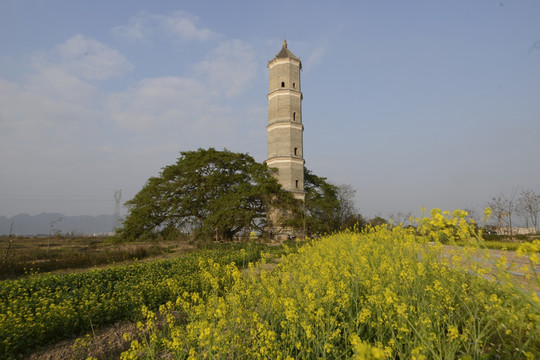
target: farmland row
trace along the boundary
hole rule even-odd
[[[119,266],[73,274],[54,274],[34,276],[0,283],[0,358],[17,358],[37,347],[79,334],[125,319],[130,320],[140,319],[143,306],[150,309],[154,309],[168,301],[173,301],[184,292],[204,292],[207,285],[201,266],[208,263],[221,264],[235,263],[242,267],[258,259],[265,248],[263,245],[240,245],[211,249],[188,254],[175,259]]]

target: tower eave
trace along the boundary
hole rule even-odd
[[[301,60],[295,57],[277,57],[277,54],[272,60],[268,61],[267,66],[269,69],[273,63],[277,61],[282,60],[286,61],[286,60],[298,62],[298,65],[301,70],[302,68],[302,64]]]
[[[287,47],[287,42],[285,38],[282,45],[282,49],[275,55],[273,59],[268,62],[268,66],[274,61],[278,59],[291,59],[295,60],[299,62],[300,69],[302,68],[301,61],[301,60],[292,53]]]

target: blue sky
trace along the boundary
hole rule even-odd
[[[266,143],[268,62],[279,50],[285,36],[290,49],[302,60],[304,151],[307,168],[337,184],[349,184],[355,187],[358,210],[367,217],[428,209],[483,208],[491,197],[527,189],[540,193],[540,1],[490,1],[486,0],[422,1],[50,1],[1,0],[0,11],[0,215],[11,216],[20,213],[60,212],[69,215],[111,214],[114,210],[114,191],[122,188],[124,201],[134,196],[149,177],[158,175],[161,168],[174,162],[181,151],[210,147],[250,153],[257,161],[265,161]]]

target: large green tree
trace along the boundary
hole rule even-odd
[[[365,226],[366,221],[363,219],[362,215],[357,212],[354,202],[354,195],[356,191],[349,185],[343,185],[337,186],[331,183],[324,177],[318,176],[306,168],[304,168],[304,176],[305,202],[303,211],[304,215],[301,219],[309,234],[317,233],[322,234],[352,228],[356,224],[361,227]]]
[[[304,189],[306,194],[305,199],[305,226],[309,233],[329,233],[338,229],[339,227],[340,202],[338,196],[338,187],[328,182],[326,178],[318,176],[306,168],[304,168]]]
[[[230,240],[242,230],[263,229],[267,211],[270,207],[288,209],[292,209],[295,202],[291,194],[283,190],[273,174],[273,170],[262,164],[258,163],[248,154],[234,153],[227,150],[221,151],[212,149],[182,152],[176,163],[163,168],[159,176],[150,178],[141,190],[134,197],[126,203],[129,212],[117,234],[122,240],[132,240],[140,238],[151,238],[185,227],[192,228],[197,236],[212,237],[217,233],[220,238]]]

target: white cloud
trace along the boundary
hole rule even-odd
[[[131,71],[134,67],[121,53],[105,44],[98,41],[92,38],[78,34],[47,52],[38,54],[33,57],[32,62],[33,72],[30,76],[51,74],[54,71],[54,76],[46,80],[48,81],[52,80],[57,76],[65,78],[69,77],[78,79],[81,81],[100,81],[123,76],[127,72]]]
[[[92,153],[88,151],[91,146],[101,146],[104,138],[99,127],[103,122],[103,102],[105,98],[103,91],[89,80],[101,80],[120,75],[131,66],[119,52],[96,40],[80,35],[76,35],[58,46],[33,58],[31,72],[27,73],[20,84],[12,83],[0,78],[0,119],[2,126],[0,133],[0,152],[11,154],[8,168],[18,169],[9,176],[23,171],[32,172],[40,179],[53,179],[59,174],[77,170],[69,168],[69,164],[76,164],[79,159],[91,157]],[[45,172],[39,173],[44,166]]]
[[[11,111],[8,121],[22,125],[29,124],[36,130],[41,129],[42,124],[53,123],[64,126],[66,122],[75,123],[87,112],[100,112],[103,106],[104,93],[90,80],[103,80],[120,75],[133,67],[119,52],[96,40],[80,35],[76,35],[45,53],[35,55],[32,60],[32,71],[24,76],[24,81],[20,84],[2,83],[5,103],[2,107],[4,112]],[[65,127],[61,132],[66,132]]]
[[[196,40],[203,41],[208,40],[214,36],[214,33],[210,30],[206,28],[197,28],[195,24],[199,19],[183,11],[178,11],[168,16],[157,16],[156,18],[160,20],[164,27],[169,31],[185,40]]]
[[[0,79],[0,117],[3,129],[0,139],[4,145],[21,141],[32,144],[35,140],[42,141],[53,138],[57,139],[63,135],[68,135],[67,139],[72,136],[71,131],[77,132],[74,128],[78,122],[85,123],[91,120],[93,111],[79,103],[55,97],[56,93],[47,94],[41,93],[32,88],[28,89]]]
[[[125,57],[116,50],[94,39],[78,34],[56,47],[52,57],[57,59],[58,65],[73,75],[86,80],[103,80],[121,76],[126,72],[133,70],[133,65],[127,61]]]
[[[312,50],[304,63],[304,67],[308,70],[318,65],[322,60],[327,52],[330,43],[328,39],[322,39]]]
[[[118,65],[127,63],[123,56],[100,42],[77,35],[49,52],[47,57],[43,56],[35,59],[32,72],[26,75],[24,84],[17,84],[0,80],[0,123],[3,129],[2,139],[4,150],[18,148],[12,144],[32,142],[34,148],[46,147],[52,151],[53,147],[76,143],[83,153],[89,149],[111,149],[111,144],[100,131],[113,134],[126,133],[135,138],[147,138],[151,142],[168,141],[169,147],[193,147],[226,144],[236,137],[243,119],[242,110],[231,107],[230,98],[246,91],[256,72],[255,54],[252,47],[238,40],[224,41],[208,55],[205,60],[195,65],[195,74],[191,77],[165,77],[144,79],[127,89],[113,93],[108,93],[97,85],[89,82],[89,78],[105,78],[118,71]],[[123,146],[132,146],[131,140],[124,140]],[[85,144],[88,136],[98,137]],[[107,75],[98,75],[99,69]],[[137,144],[143,150],[146,145]],[[91,56],[81,55],[88,51]],[[108,126],[107,131],[99,126]]]
[[[111,95],[107,105],[107,116],[111,118],[116,126],[129,136],[144,139],[146,146],[157,143],[166,144],[172,149],[204,147],[216,143],[215,147],[224,142],[219,140],[227,137],[234,138],[238,123],[236,119],[231,115],[231,109],[225,105],[221,105],[219,99],[209,96],[206,85],[198,80],[192,78],[170,77],[143,79],[133,88]]]
[[[167,76],[140,80],[131,86],[112,93],[100,81],[120,76],[133,67],[121,53],[98,40],[77,34],[65,42],[34,58],[31,67],[19,83],[11,82],[0,78],[0,153],[5,154],[0,187],[5,193],[64,194],[106,193],[120,186],[127,192],[135,192],[149,176],[155,175],[159,168],[175,160],[179,151],[211,146],[241,151],[250,150],[244,145],[249,139],[254,121],[246,122],[246,118],[252,118],[242,106],[234,105],[233,101],[242,100],[238,95],[247,92],[256,74],[256,54],[250,45],[237,40],[223,41],[200,62],[193,65],[193,75],[184,77]],[[182,13],[160,19],[151,18],[160,29],[183,39],[203,40],[214,34],[182,22]],[[148,35],[148,24],[140,20],[140,34]],[[134,31],[132,37],[140,36]]]
[[[142,41],[146,38],[144,34],[148,31],[145,27],[147,26],[148,20],[148,15],[144,14],[140,14],[130,19],[129,24],[127,25],[121,25],[113,28],[112,31],[113,35],[127,40],[133,42]]]
[[[169,34],[186,41],[205,41],[217,36],[217,34],[207,28],[197,26],[197,22],[199,22],[199,18],[193,15],[183,11],[177,11],[167,15],[158,15],[143,13],[137,15],[130,19],[129,24],[118,26],[112,29],[113,34],[119,37],[133,42],[150,40],[156,35],[160,33]]]
[[[251,46],[239,40],[229,40],[222,43],[207,56],[205,60],[195,65],[195,69],[198,74],[204,76],[208,85],[210,93],[215,94],[221,93],[230,98],[236,96],[245,91],[248,84],[255,78],[257,66],[255,52]]]
[[[0,79],[0,115],[2,130],[0,134],[0,152],[8,155],[4,163],[8,170],[2,180],[5,190],[13,186],[19,187],[26,183],[37,182],[36,188],[46,179],[51,182],[60,174],[68,174],[76,169],[70,167],[86,154],[87,145],[92,137],[99,136],[99,132],[95,125],[100,118],[100,113],[76,102],[70,102],[27,89],[18,85]]]
[[[106,112],[118,127],[133,133],[168,137],[173,135],[177,139],[189,142],[201,140],[205,142],[218,138],[226,133],[233,134],[240,119],[234,116],[235,111],[230,108],[230,99],[246,91],[256,74],[256,66],[255,53],[251,46],[237,40],[224,41],[208,55],[205,60],[194,65],[195,73],[193,77],[166,77],[143,79],[131,88],[110,95],[106,107]]]
[[[49,65],[40,67],[39,71],[28,75],[27,74],[25,88],[29,92],[35,94],[40,94],[61,101],[68,103],[89,105],[95,101],[95,98],[98,94],[98,89],[93,85],[86,82],[71,74],[61,67],[57,65],[47,64]]]
[[[169,126],[177,127],[177,123],[184,122],[193,124],[196,120],[197,112],[203,108],[202,104],[205,97],[203,84],[194,79],[174,77],[143,79],[133,88],[111,95],[108,102],[108,113],[118,126],[134,131],[160,131]]]

